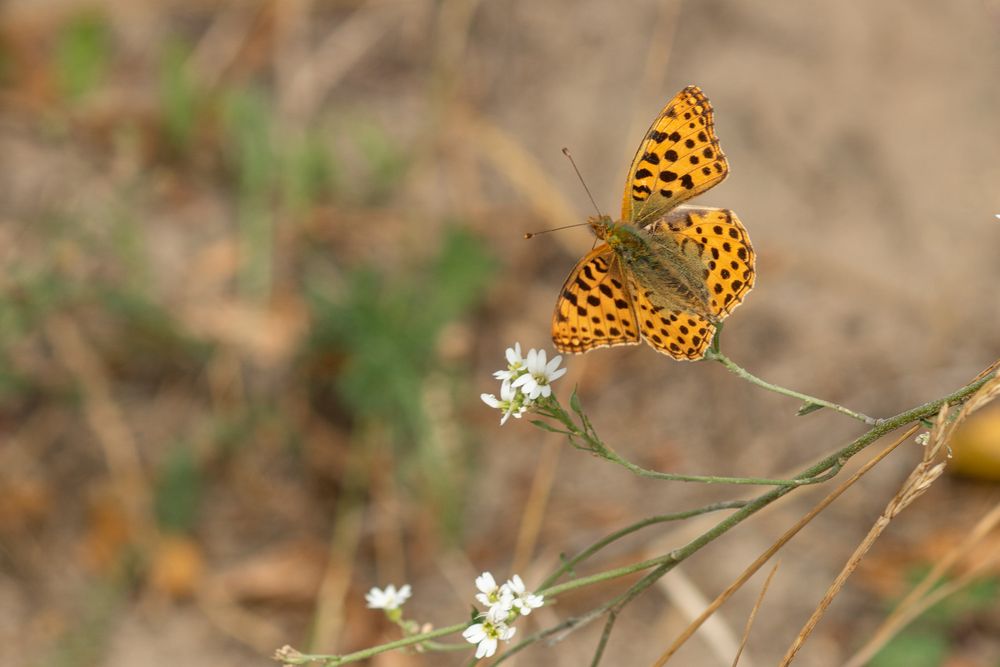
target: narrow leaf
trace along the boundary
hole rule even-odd
[[[570,434],[566,431],[553,426],[547,422],[540,420],[531,420],[530,423],[539,428],[550,432],[568,435]]]
[[[570,397],[570,406],[573,411],[578,414],[582,416],[582,408],[576,388],[575,387]]]
[[[803,416],[822,409],[826,407],[815,403],[806,402],[799,408],[797,412],[797,416]]]

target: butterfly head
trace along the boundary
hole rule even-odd
[[[591,216],[587,222],[598,238],[609,241],[614,236],[616,225],[609,216],[605,215]]]
[[[647,245],[640,231],[633,226],[622,222],[614,222],[609,216],[604,215],[589,218],[588,223],[597,237],[605,241],[619,255],[628,260],[641,256],[646,254]]]

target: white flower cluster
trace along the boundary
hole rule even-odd
[[[506,349],[508,368],[494,373],[494,377],[501,381],[500,399],[496,398],[493,394],[482,394],[481,398],[488,406],[502,410],[501,425],[511,416],[518,418],[531,407],[537,399],[550,397],[552,392],[550,384],[567,372],[565,368],[559,369],[562,359],[561,355],[557,355],[547,362],[545,350],[530,349],[526,357],[522,357],[520,343],[515,343],[514,347]]]
[[[395,610],[402,606],[411,595],[411,588],[409,584],[405,584],[398,591],[393,584],[389,584],[384,590],[374,587],[366,594],[366,600],[369,608],[390,611]]]
[[[488,608],[486,612],[480,613],[476,622],[463,631],[463,637],[469,642],[477,645],[475,656],[478,659],[491,656],[495,653],[499,640],[509,641],[517,630],[509,625],[521,615],[527,615],[533,610],[544,605],[544,596],[528,592],[520,577],[516,574],[504,584],[498,586],[492,574],[485,572],[474,581],[479,591],[476,595],[476,601]]]

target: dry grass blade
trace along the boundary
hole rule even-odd
[[[822,511],[917,430],[918,426],[913,426],[877,455],[867,462],[850,478],[839,486],[815,506],[750,565],[746,568],[736,580],[707,607],[703,613],[688,626],[660,658],[654,663],[654,667],[662,667],[698,629],[716,611],[738,590],[779,550]]]
[[[351,586],[357,556],[365,526],[364,518],[365,510],[360,501],[362,489],[370,487],[372,479],[372,466],[380,461],[374,453],[385,450],[382,432],[374,429],[362,436],[367,439],[357,452],[353,452],[342,473],[342,495],[334,521],[328,546],[327,562],[317,595],[313,616],[310,650],[314,652],[328,649],[337,644],[344,622],[345,601]]]
[[[487,119],[467,111],[462,128],[466,136],[476,138],[468,144],[478,149],[480,155],[504,176],[529,202],[540,217],[551,222],[552,226],[570,225],[580,221],[574,208],[553,183],[548,174],[519,142]]]
[[[942,578],[963,555],[968,553],[990,533],[1000,522],[1000,503],[981,518],[967,535],[941,558],[917,585],[903,599],[876,630],[866,644],[857,651],[844,667],[861,667],[904,627],[935,602],[960,589],[987,566],[1000,559],[1000,554],[978,565],[951,584],[934,588]],[[965,418],[1000,395],[1000,377],[982,387],[966,404],[952,423],[946,426],[948,438]],[[996,362],[976,377],[981,377],[993,371],[1000,362]]]
[[[291,118],[301,122],[313,118],[326,95],[348,71],[362,59],[391,29],[410,16],[409,12],[414,6],[407,3],[373,2],[369,1],[361,5],[333,31],[324,40],[305,61],[301,62],[278,96],[281,101],[281,109]]]
[[[564,448],[562,439],[551,433],[541,451],[530,491],[523,510],[513,554],[511,573],[524,572],[530,563],[538,541],[555,477],[560,455]]]
[[[669,575],[659,580],[658,585],[668,597],[672,613],[680,613],[683,618],[694,618],[709,602],[707,596],[687,575],[682,567],[672,571]],[[704,624],[700,627],[699,637],[703,646],[714,660],[712,664],[725,665],[729,664],[733,656],[739,651],[740,643],[737,629],[722,615],[713,615],[705,620]]]
[[[326,650],[331,644],[335,644],[343,624],[344,604],[354,573],[354,562],[360,542],[363,525],[363,509],[349,509],[338,514],[330,541],[328,563],[317,596],[317,602],[313,619],[313,635],[309,646],[312,652]]]
[[[211,89],[218,85],[227,69],[238,59],[240,52],[253,31],[262,11],[262,7],[239,3],[234,3],[227,8],[219,12],[204,35],[199,41],[188,62],[188,66],[202,87]]]
[[[46,333],[60,359],[81,386],[85,416],[98,441],[121,501],[141,539],[147,547],[155,543],[156,527],[151,518],[151,494],[135,439],[121,408],[114,398],[111,380],[102,361],[74,320],[68,317],[53,317],[48,324]]]
[[[732,663],[732,667],[737,667],[738,663],[748,641],[750,633],[753,623],[772,580],[780,564],[779,560],[773,566],[764,583],[747,620],[744,633],[741,639],[740,645]]]
[[[877,629],[871,638],[845,663],[844,667],[862,667],[903,628],[934,604],[963,588],[975,578],[991,569],[1000,559],[1000,552],[996,552],[992,557],[979,562],[976,567],[970,569],[954,581],[934,588],[948,570],[964,554],[968,553],[1000,523],[1000,502],[993,509],[980,519],[970,533],[939,560],[924,578],[899,604]]]
[[[995,378],[973,394],[953,419],[949,419],[947,404],[942,406],[924,449],[923,457],[905,481],[897,494],[893,497],[829,588],[827,592],[786,653],[781,663],[782,667],[789,664],[817,624],[850,575],[854,572],[861,560],[893,519],[904,509],[924,493],[943,472],[945,465],[943,454],[955,430],[968,416],[1000,395],[1000,378]]]

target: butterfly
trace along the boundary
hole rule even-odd
[[[718,325],[743,300],[754,284],[754,254],[747,231],[732,210],[682,204],[724,180],[730,169],[714,132],[712,104],[697,86],[688,86],[669,101],[653,122],[639,146],[627,174],[620,222],[602,214],[587,221],[601,242],[577,263],[562,286],[553,317],[552,337],[558,351],[580,353],[602,347],[638,344],[643,340],[658,351],[680,360],[702,359]]]

